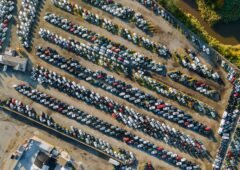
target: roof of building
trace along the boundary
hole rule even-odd
[[[62,168],[64,168],[68,170],[73,169],[68,166],[69,162],[71,159],[70,155],[66,152],[65,151],[61,151],[50,144],[35,136],[28,140],[29,141],[25,144],[20,146],[18,151],[17,149],[15,154],[19,154],[18,158],[16,159],[10,160],[15,162],[12,162],[12,169],[20,169],[24,167],[24,169],[45,170],[59,170]]]
[[[41,151],[39,151],[35,160],[34,163],[38,168],[42,169],[42,168],[50,158],[47,154]]]
[[[68,160],[64,159],[63,157],[59,157],[58,160],[59,165],[63,167],[67,164]]]
[[[23,58],[19,56],[14,57],[9,55],[0,55],[0,63],[5,65],[13,67],[13,69],[20,71],[21,71],[25,72],[27,65],[28,58],[27,60],[27,58]]]
[[[46,169],[53,170],[56,166],[56,164],[57,160],[49,155],[49,154],[42,151],[39,151],[34,162],[35,166],[36,166],[41,169]]]

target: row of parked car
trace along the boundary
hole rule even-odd
[[[182,24],[167,11],[163,8],[154,0],[137,0],[138,2],[147,8],[153,11],[156,15],[160,16],[170,23],[172,25],[177,28],[181,28],[186,38],[190,40],[196,45],[205,53],[209,56],[211,52],[211,51],[207,45],[206,45],[197,38]],[[222,84],[223,82],[220,76],[215,72],[212,71],[214,70],[209,70],[206,66],[201,64],[195,54],[190,52],[192,51],[188,51],[191,53],[189,53],[190,59],[191,57],[193,61],[191,64],[189,61],[189,57],[188,59],[178,56],[179,62],[181,65],[190,70],[193,71],[206,78],[210,78],[219,83]]]
[[[219,92],[217,90],[213,90],[210,86],[203,82],[203,81],[195,79],[195,78],[185,74],[180,71],[171,71],[173,72],[169,72],[168,75],[173,81],[177,82],[202,94],[215,101],[219,101],[221,98]]]
[[[190,56],[193,63],[190,63],[190,59],[188,64],[185,60],[179,60],[180,64],[181,62],[184,67],[190,67],[188,68],[206,78],[210,78],[217,82],[222,83],[222,81],[218,74],[218,73],[212,71],[214,70],[210,70],[205,66],[207,65],[202,65],[200,61],[194,52],[193,52],[189,50],[185,50],[187,51],[189,56]],[[75,11],[76,10],[81,12],[77,12],[78,14],[80,13],[80,15],[90,15],[90,17],[97,18],[97,21],[99,21],[97,25],[102,25],[99,23],[101,23],[99,18],[98,16],[94,17],[95,15],[90,12],[86,10],[84,11],[81,7],[76,4],[72,4],[68,2],[65,3],[67,4],[60,3],[62,2],[55,2],[55,5],[63,9],[66,9],[66,5],[69,6],[71,12]],[[119,29],[120,31],[120,35],[125,38],[129,40],[135,41],[135,42],[140,40],[143,42],[147,42],[147,44],[145,43],[142,45],[144,46],[151,49],[154,46],[159,46],[157,45],[152,45],[157,43],[151,42],[150,40],[143,38],[145,37],[140,37],[136,35],[132,34],[134,36],[130,36],[131,33],[128,30],[124,29]],[[159,51],[160,53],[158,54],[164,54],[164,56],[170,56],[170,54],[167,48],[166,47],[162,48],[165,49]],[[111,23],[111,21],[109,21],[103,20],[103,23]],[[112,28],[117,28],[116,24],[115,26],[110,27]],[[153,44],[151,45],[149,47],[149,44]]]
[[[226,154],[227,150],[230,140],[231,139],[227,139],[223,138],[221,141],[220,145],[218,149],[217,154],[214,161],[212,166],[213,170],[221,170],[222,164],[224,160],[224,158]]]
[[[131,128],[141,131],[147,135],[162,141],[181,150],[189,153],[195,156],[202,157],[206,156],[206,150],[202,142],[189,136],[184,134],[178,130],[176,130],[163,123],[161,123],[153,118],[141,114],[126,106],[119,104],[112,100],[107,97],[100,96],[99,94],[89,90],[82,86],[70,81],[64,77],[61,76],[42,67],[39,66],[33,69],[33,79],[43,84],[48,85],[57,89],[60,91],[64,92],[70,96],[83,101],[90,105],[92,105],[98,109],[103,111],[108,114],[121,123],[130,127]]]
[[[165,161],[183,169],[189,166],[193,165],[188,161],[184,158],[183,158],[178,155],[164,149],[163,147],[157,146],[150,142],[131,133],[119,127],[113,125],[100,119],[99,118],[87,113],[80,110],[61,101],[38,90],[34,89],[29,86],[25,85],[19,85],[15,87],[18,92],[26,96],[34,101],[43,105],[54,111],[58,112],[80,123],[88,126],[108,136],[112,137],[116,139],[124,142],[129,145],[137,148],[149,154]],[[130,151],[131,160],[134,161],[135,159],[134,155]]]
[[[187,39],[188,39],[198,47],[199,49],[200,50],[209,56],[211,52],[212,52],[208,46],[197,37],[181,23],[176,18],[163,8],[154,0],[136,0],[140,3],[147,8],[153,11],[155,15],[161,16],[164,19],[168,22],[174,27],[180,29],[184,34]]]
[[[196,54],[190,50],[186,50],[186,53],[187,51],[189,57],[185,56],[185,58],[183,59],[178,55],[179,56],[178,58],[181,65],[193,71],[206,78],[212,79],[217,82],[219,83],[223,83],[222,80],[218,74],[218,73],[208,69],[207,66],[202,64]],[[142,44],[143,46],[151,49],[155,43],[150,41],[147,39],[143,37],[140,37],[133,33],[134,34],[131,34],[129,30],[124,29],[120,29],[120,35],[125,38],[136,42],[141,39],[143,43],[144,42],[147,42],[147,44]],[[59,8],[65,9],[66,7],[65,8],[66,4],[72,10],[70,11],[75,11],[74,9],[81,12],[76,12],[82,14],[83,16],[84,11],[81,7],[76,4],[72,4],[68,2],[65,4],[58,2],[56,2],[56,6],[61,7]],[[164,51],[160,50],[160,53],[165,55],[170,56],[170,54],[167,48],[165,47],[164,46]],[[93,14],[89,11],[85,10],[86,15],[90,15],[90,17],[97,18],[98,22],[100,20],[98,16],[94,17],[95,15]],[[109,21],[104,20],[105,22],[103,23],[111,23],[111,21],[107,20]],[[111,28],[115,28],[118,26],[114,25],[116,26],[112,26]],[[149,44],[153,44],[151,45],[149,47]],[[148,2],[151,4],[153,3]],[[133,35],[134,36],[129,36],[132,35]],[[61,5],[58,4],[60,3]]]
[[[238,169],[240,165],[239,166],[240,158],[240,126],[238,126],[235,133],[233,138],[230,144],[230,146],[227,152],[227,155],[226,155],[223,167],[223,169],[228,169],[232,170],[230,169],[236,170]]]
[[[33,29],[35,20],[36,19],[37,11],[39,7],[39,4],[40,0],[22,0],[21,3],[21,7],[19,11],[19,15],[18,16],[19,22],[17,26],[17,34],[24,48],[29,48],[31,44],[31,30]]]
[[[48,22],[70,33],[86,40],[90,42],[101,46],[105,46],[107,49],[111,50],[110,53],[118,55],[123,58],[127,57],[128,58],[136,57],[141,59],[142,58],[146,61],[150,60],[145,56],[141,54],[131,50],[126,47],[126,46],[118,44],[113,42],[107,38],[96,33],[80,25],[76,24],[75,24],[69,20],[60,16],[58,16],[52,13],[47,13],[44,19]]]
[[[147,94],[135,87],[120,80],[115,79],[113,76],[108,75],[104,72],[100,71],[93,71],[87,68],[82,66],[79,61],[72,59],[73,58],[68,59],[58,54],[57,51],[51,48],[46,48],[38,47],[36,55],[42,59],[53,65],[58,67],[80,79],[85,81],[95,86],[103,89],[137,106],[145,109],[152,112],[157,115],[165,118],[171,121],[175,122],[179,122],[181,126],[188,128],[188,126],[183,126],[180,122],[185,122],[190,121],[189,123],[195,124],[195,121],[191,122],[191,117],[182,111],[158,99],[150,94]],[[208,132],[203,133],[206,135]]]
[[[230,83],[232,83],[233,87],[231,95],[226,109],[223,115],[218,132],[222,137],[222,140],[215,159],[213,165],[213,169],[216,170],[220,170],[222,166],[224,159],[226,156],[228,147],[231,142],[231,135],[237,124],[236,120],[237,121],[239,117],[240,113],[239,109],[240,105],[240,85],[239,72],[232,67],[227,64],[224,60],[220,60],[220,64],[223,69],[228,73],[227,78]],[[240,146],[238,143],[238,147]],[[235,168],[231,168],[229,169],[233,169]],[[236,134],[238,133],[237,131]],[[228,159],[227,157],[226,160]]]
[[[202,64],[196,54],[190,50],[187,50],[188,54],[188,56],[192,59],[187,58],[183,59],[179,58],[179,62],[185,67],[192,71],[193,71],[206,78],[212,79],[217,82],[221,84],[223,83],[223,82],[218,73],[213,71],[213,70],[208,69],[206,65]],[[140,0],[138,1],[148,7],[153,7],[154,9],[158,9],[154,12],[158,11],[157,13],[162,15],[163,17],[168,16],[166,12],[162,9],[153,1],[142,1]],[[207,47],[203,46],[203,51],[209,54],[209,50]],[[93,1],[94,5],[98,4],[102,4],[94,0]],[[125,33],[126,32],[122,32],[127,35],[125,36],[128,36],[128,31]],[[93,2],[91,0],[89,1]],[[87,1],[89,0],[85,0]]]
[[[207,78],[213,80],[215,82],[220,83],[218,84],[223,84],[223,82],[221,78],[218,73],[213,71],[213,70],[208,68],[206,65],[202,64],[198,57],[197,56],[192,50],[186,49],[187,54],[183,57],[180,54],[176,53],[176,57],[180,65],[189,70],[196,73],[204,78]]]
[[[238,79],[236,78],[240,77],[240,73],[232,67],[227,64],[224,60],[221,60],[220,63],[221,67],[228,73],[227,78],[230,83],[234,84],[234,82]]]
[[[46,14],[44,17],[45,20],[51,24],[60,28],[70,33],[86,40],[92,43],[100,45],[105,44],[103,45],[111,46],[111,50],[116,53],[119,53],[123,51],[129,51],[129,55],[130,55],[135,52],[129,50],[124,46],[113,42],[107,38],[97,33],[92,31],[89,29],[78,24],[73,23],[72,21],[66,18],[60,16],[53,13],[46,13]]]
[[[179,104],[192,109],[199,113],[210,117],[214,119],[218,116],[218,114],[213,108],[202,102],[194,98],[183,93],[178,90],[166,85],[163,83],[155,79],[141,73],[135,73],[134,76],[137,81],[143,86],[147,87],[147,88],[157,92],[157,93],[162,95],[163,96],[171,99],[178,102]]]
[[[127,50],[128,54],[128,55],[132,55],[137,52],[128,49],[126,46],[118,44],[113,42],[107,38],[96,33],[80,25],[73,23],[72,21],[52,13],[47,13],[44,18],[46,21],[68,32],[81,38],[83,38],[92,43],[96,43],[96,44],[100,45],[104,44],[112,46],[111,50],[119,54],[124,51],[125,53]],[[160,50],[159,53],[163,54],[166,56],[167,55],[167,51],[163,50],[165,51]]]
[[[72,126],[71,126],[67,128],[54,121],[54,119],[47,114],[43,112],[39,114],[32,108],[28,105],[24,105],[21,101],[11,98],[4,102],[6,106],[12,110],[13,110],[24,115],[33,119],[41,124],[43,124],[55,129],[61,133],[63,133],[68,136],[72,137],[78,140],[86,145],[90,146],[98,151],[104,152],[105,154],[117,159],[118,160],[120,160],[126,164],[132,164],[135,160],[135,156],[130,152],[121,148],[117,149],[112,147],[109,143],[101,139],[94,137],[94,136]]]
[[[88,10],[84,8],[83,8],[77,4],[75,4],[67,2],[66,5],[63,5],[62,2],[58,1],[54,1],[56,7],[57,7],[66,11],[66,6],[72,10],[67,12],[77,15],[81,15],[83,19],[90,23],[98,26],[112,33],[113,34],[118,35],[131,42],[136,45],[140,46],[165,58],[168,58],[172,56],[166,46],[159,43],[154,42],[147,38],[148,37],[141,36],[134,32],[134,33],[129,30],[118,25],[113,23],[112,21],[105,18],[102,18]]]
[[[147,8],[151,10],[157,15],[163,15],[164,17],[164,13],[165,13],[163,9],[161,8],[160,8],[159,4],[158,4],[153,0],[137,0],[137,1]]]
[[[8,32],[11,20],[13,17],[12,12],[13,12],[15,7],[14,6],[14,2],[10,0],[0,0],[0,49],[1,51],[6,42]]]
[[[108,69],[113,70],[118,72],[119,71],[123,73],[128,77],[132,77],[133,70],[145,70],[159,74],[165,76],[166,74],[166,67],[160,64],[137,53],[132,54],[134,55],[129,55],[128,51],[123,51],[119,53],[114,52],[111,45],[105,44],[97,45],[99,44],[86,44],[78,42],[72,39],[67,40],[59,35],[49,31],[45,29],[40,28],[39,35],[45,40],[61,47],[62,48],[72,52],[77,55],[86,59],[94,63],[102,66]]]
[[[228,138],[231,136],[231,132],[232,132],[236,125],[236,121],[237,121],[240,114],[239,107],[240,109],[240,79],[236,79],[233,83],[233,89],[230,97],[228,103],[227,107],[224,112],[220,125],[218,132],[221,136],[224,136]]]
[[[220,146],[218,150],[217,155],[213,164],[214,169],[216,170],[220,170],[226,154],[228,146],[231,140],[231,135],[234,130],[236,126],[236,121],[238,120],[240,113],[239,109],[240,103],[240,98],[235,96],[235,94],[240,92],[240,81],[238,81],[238,86],[239,90],[237,93],[234,89],[236,88],[233,88],[233,90],[229,100],[228,105],[223,115],[218,132],[222,139]]]
[[[137,12],[135,12],[132,8],[124,6],[122,4],[115,2],[112,0],[111,1],[107,0],[83,0],[83,1],[92,5],[108,13],[125,21],[129,22],[133,22],[139,29],[143,31],[147,34],[153,34],[153,31],[150,22],[145,19],[141,13]]]

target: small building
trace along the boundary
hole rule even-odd
[[[16,152],[12,155],[9,163],[10,163],[11,168],[8,169],[18,170],[22,170],[26,169],[31,170],[72,170],[74,166],[72,162],[71,156],[66,152],[61,150],[60,148],[56,148],[52,145],[34,136],[30,139],[24,144],[20,146]]]
[[[18,53],[17,52],[13,50],[9,50],[5,51],[5,53],[0,55],[0,64],[1,64],[12,67],[15,70],[24,72],[26,71],[28,59],[20,56],[16,54]]]
[[[47,153],[42,151],[39,151],[35,159],[34,163],[32,167],[32,169],[41,170],[51,170],[55,169],[57,160],[53,157]]]

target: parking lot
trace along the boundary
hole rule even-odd
[[[151,143],[183,157],[195,164],[199,165],[201,169],[207,170],[211,168],[221,141],[218,131],[221,119],[232,91],[232,84],[226,79],[227,73],[219,66],[213,67],[211,62],[206,59],[205,54],[197,52],[196,54],[202,64],[206,64],[207,68],[213,68],[223,80],[224,84],[220,84],[213,80],[205,78],[195,72],[181,66],[173,57],[169,59],[165,59],[157,54],[133,43],[118,35],[114,35],[105,29],[90,23],[85,20],[79,15],[71,14],[54,6],[50,0],[41,0],[40,5],[39,14],[34,25],[32,39],[32,50],[25,50],[22,46],[16,33],[18,17],[14,16],[15,21],[11,29],[10,48],[15,49],[20,48],[29,58],[28,71],[24,74],[14,71],[9,71],[0,74],[0,94],[2,97],[2,101],[8,98],[14,98],[32,106],[35,110],[42,111],[52,116],[54,120],[65,126],[73,126],[108,142],[115,148],[123,148],[134,153],[138,162],[137,167],[149,161],[151,161],[155,169],[178,169],[177,167],[170,164],[163,160],[159,160],[156,156],[152,156],[127,143],[102,133],[86,125],[81,124],[58,113],[40,104],[17,92],[13,86],[22,83],[27,84],[61,101],[77,108],[115,126],[119,127],[139,137],[147,140]],[[47,12],[69,19],[72,23],[80,25],[108,39],[112,42],[123,45],[130,50],[137,52],[145,56],[166,67],[168,73],[172,71],[179,71],[210,86],[214,90],[220,94],[220,101],[215,101],[193,89],[174,81],[168,76],[163,76],[155,72],[151,74],[151,78],[171,88],[176,89],[180,93],[193,98],[197,101],[200,101],[217,112],[219,116],[214,119],[204,114],[197,112],[189,106],[181,105],[177,98],[162,94],[138,82],[135,78],[130,79],[121,72],[109,69],[96,62],[95,63],[63,47],[45,40],[39,33],[40,28],[48,30],[55,34],[67,39],[70,37],[77,41],[86,44],[90,43],[87,39],[81,38],[49,23],[44,18]],[[60,75],[93,92],[97,93],[101,96],[106,97],[118,104],[123,108],[127,107],[132,109],[141,115],[150,117],[154,123],[158,121],[171,127],[194,139],[200,140],[207,150],[208,156],[202,158],[194,157],[187,151],[181,151],[176,145],[172,146],[166,142],[157,138],[149,133],[145,133],[143,129],[139,124],[137,128],[114,118],[110,112],[106,114],[106,111],[86,102],[87,101],[73,96],[68,93],[46,83],[42,85],[31,79],[31,67],[39,65]],[[114,94],[99,86],[97,87],[92,83],[78,77],[63,69],[45,61],[36,55],[38,45],[44,48],[49,47],[56,50],[59,54],[67,59],[73,59],[77,61],[84,67],[94,72],[98,71],[102,71],[118,80],[141,90],[145,95],[149,94],[152,98],[161,100],[170,107],[179,109],[179,114],[183,111],[186,116],[188,116],[197,123],[205,125],[211,129],[212,134],[204,135],[203,131],[193,130],[192,126],[183,125],[162,114],[152,111],[149,106],[150,105],[146,100],[144,107],[114,93]],[[148,35],[131,23],[126,22],[104,11],[85,2],[73,0],[72,2],[82,6],[93,13],[98,14],[99,17],[106,18],[114,23],[135,33],[140,36],[147,37],[149,40],[163,44],[167,47],[172,55],[176,50],[183,49],[194,49],[191,44],[178,30],[173,27],[161,17],[156,15],[136,1],[123,0],[115,1],[129,7],[138,12],[140,12],[146,20],[150,22],[154,32],[152,36]],[[94,155],[60,140],[55,137],[49,137],[46,132],[38,129],[38,136],[46,136],[47,140],[63,145],[70,148],[72,154],[76,157],[81,155],[79,160],[85,164],[85,169],[110,169],[112,168],[106,161]],[[8,119],[9,122],[13,121],[14,127],[23,129],[28,128],[26,134],[20,133],[20,140],[24,140],[25,136],[29,136],[37,129],[29,126],[23,128],[23,124],[19,125],[15,120]],[[17,0],[17,9],[20,9],[21,1]],[[175,114],[176,111],[171,112],[166,110],[169,115]],[[2,129],[8,125],[0,123]],[[1,153],[7,150],[7,147],[0,150]],[[0,156],[0,163],[4,160]],[[138,71],[134,68],[133,73]]]

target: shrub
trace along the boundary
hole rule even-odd
[[[221,20],[221,16],[208,6],[205,2],[205,0],[197,0],[196,2],[198,6],[198,11],[199,9],[202,18],[211,25],[213,25],[220,21]],[[215,8],[215,5],[213,5],[212,8]]]

